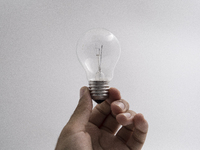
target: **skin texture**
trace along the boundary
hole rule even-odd
[[[148,129],[148,123],[144,118],[142,114],[138,114],[130,109],[129,111],[129,106],[128,102],[122,99],[118,90],[114,88],[110,88],[109,93],[109,98],[104,101],[103,103],[96,105],[93,110],[92,101],[89,91],[87,87],[82,87],[80,90],[80,99],[76,109],[75,110],[70,119],[63,129],[59,137],[55,150],[141,150],[142,147],[145,141]]]

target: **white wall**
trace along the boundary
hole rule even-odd
[[[103,27],[114,33],[118,38],[121,44],[122,50],[121,57],[116,67],[115,74],[110,86],[118,88],[121,92],[123,98],[129,102],[133,110],[143,113],[150,125],[147,140],[144,146],[144,150],[197,150],[200,146],[200,122],[199,118],[200,112],[200,35],[200,0],[194,0],[186,1],[178,0],[165,0],[161,1],[157,0],[125,0],[91,1],[87,0],[71,1],[58,0],[54,1],[45,0],[41,1],[37,0],[33,1],[29,0],[1,0],[0,3],[0,144],[2,150],[9,150],[13,149],[24,150],[41,150],[54,149],[57,139],[62,128],[66,123],[77,104],[79,97],[79,88],[87,83],[85,73],[78,61],[76,54],[76,43],[80,36],[86,31],[92,28],[99,27]]]

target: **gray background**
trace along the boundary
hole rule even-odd
[[[77,41],[83,33],[92,28],[101,27],[105,28],[113,32],[120,42],[122,50],[121,57],[116,67],[114,77],[110,85],[119,89],[123,98],[129,102],[133,110],[143,113],[150,125],[147,140],[143,149],[148,150],[197,150],[200,146],[200,122],[199,118],[200,112],[200,35],[200,0],[161,0],[117,0],[97,1],[81,0],[77,1],[63,0],[52,1],[48,0],[0,0],[0,145],[2,150],[9,150],[13,149],[24,150],[45,150],[54,149],[56,142],[61,130],[69,118],[77,104],[79,97],[79,90],[81,86],[88,84],[85,73],[76,56],[76,45]]]

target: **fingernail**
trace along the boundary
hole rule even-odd
[[[83,86],[80,90],[80,97],[81,97],[85,94],[86,88],[84,87]]]
[[[124,115],[126,118],[130,118],[131,116],[131,114],[129,113],[124,113]]]
[[[117,104],[123,111],[125,109],[125,105],[121,102],[117,102]]]

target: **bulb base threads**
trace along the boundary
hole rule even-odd
[[[89,88],[91,96],[92,99],[99,104],[101,103],[108,98],[108,97],[109,91],[108,93],[109,88],[109,84],[108,83],[110,82],[106,81],[89,81]]]

